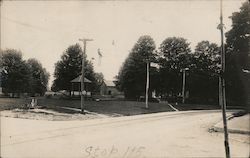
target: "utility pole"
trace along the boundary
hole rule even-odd
[[[220,23],[218,27],[219,30],[220,28],[221,36],[221,73],[219,81],[220,82],[219,85],[220,86],[219,89],[220,94],[219,95],[219,102],[222,109],[223,124],[224,128],[224,141],[226,156],[226,158],[230,158],[230,151],[228,137],[227,121],[226,114],[226,105],[225,88],[225,81],[224,77],[225,71],[225,53],[224,42],[223,21],[222,4],[222,0],[220,0]]]
[[[4,70],[2,68],[0,68],[0,95],[2,95],[4,93],[2,92],[2,71]],[[0,55],[0,58],[1,58],[0,60],[2,59],[2,56]],[[0,66],[2,66],[1,64],[3,63],[0,63]],[[1,52],[0,52],[1,53]],[[1,62],[1,61],[0,61]]]
[[[150,63],[147,59],[147,69],[146,82],[146,95],[145,99],[147,100],[145,100],[146,104],[146,108],[148,108],[148,98],[149,84],[149,71]]]
[[[3,54],[2,53],[4,52],[1,52],[2,50],[1,43],[2,43],[1,39],[3,38],[0,38],[0,67],[1,65],[0,72],[0,95],[2,95],[2,74],[3,68],[1,67],[3,67],[2,65],[3,63],[2,64],[3,60],[2,62]],[[2,9],[1,6],[2,8],[2,3],[4,2],[0,1],[0,9]],[[0,10],[0,15],[1,17],[1,13],[2,13]],[[3,22],[1,20],[0,18],[0,22]],[[1,24],[0,26],[0,31],[1,29]],[[1,155],[1,151],[0,149],[0,153]]]
[[[86,47],[87,41],[93,41],[93,39],[79,39],[79,41],[82,41],[84,45],[84,48],[82,56],[82,69],[81,84],[81,110],[82,114],[85,114],[84,109],[84,59],[86,52]]]
[[[183,69],[182,70],[183,74],[183,78],[182,91],[182,102],[184,105],[185,101],[185,90],[186,76],[186,71],[190,69],[189,68],[185,68]]]

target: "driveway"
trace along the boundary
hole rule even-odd
[[[223,133],[209,132],[208,129],[221,120],[221,112],[216,110],[209,110],[207,111],[169,112],[121,117],[99,119],[80,121],[45,121],[22,119],[1,117],[1,157],[21,157],[25,158],[32,157],[67,157],[106,158],[125,158],[132,157],[137,158],[144,157],[142,158],[185,157],[224,157]],[[249,144],[245,141],[250,136],[246,135],[230,134],[230,141],[231,155],[234,157],[249,157]]]

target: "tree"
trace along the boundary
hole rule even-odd
[[[31,79],[29,68],[27,64],[22,59],[22,55],[21,51],[19,51],[12,49],[7,49],[2,52],[3,56],[2,61],[2,66],[3,70],[1,76],[2,74],[2,82],[3,92],[6,93],[12,93],[13,95],[16,94],[24,93],[29,91],[29,87]]]
[[[226,70],[225,74],[226,88],[226,94],[229,104],[242,105],[249,105],[249,99],[250,91],[249,93],[250,82],[250,78],[249,74],[243,72],[243,70],[250,70],[250,17],[249,19],[250,11],[250,5],[248,1],[247,1],[242,4],[239,12],[233,13],[231,17],[232,21],[232,28],[226,34]]]
[[[82,61],[82,50],[79,44],[75,44],[68,47],[61,57],[61,60],[59,61],[55,64],[55,70],[54,75],[55,79],[53,82],[52,89],[53,91],[64,90],[71,91],[71,85],[70,81],[77,77],[81,75]],[[88,61],[86,55],[84,57],[84,67],[85,77],[92,81],[92,86],[91,88],[92,90],[96,88],[96,81],[92,63]]]
[[[118,80],[117,86],[125,93],[125,97],[129,99],[136,99],[141,95],[145,95],[146,73],[146,62],[149,61],[154,61],[155,59],[155,55],[154,51],[156,46],[153,40],[150,36],[146,35],[140,37],[137,42],[132,49],[129,55],[123,64],[120,70],[117,78]],[[155,88],[153,86],[152,88],[153,82],[150,82],[150,91]],[[151,78],[152,80],[152,76],[150,76]]]
[[[56,91],[61,90],[66,90],[70,91],[71,86],[70,81],[75,78],[79,76],[81,73],[82,52],[80,45],[76,44],[68,47],[61,57],[61,60],[56,63],[55,65],[55,69],[54,74],[55,80],[53,81],[52,90]],[[86,60],[86,56],[85,59],[83,60]]]
[[[104,79],[104,75],[101,73],[95,73],[95,77],[97,85],[96,83],[96,92],[100,92],[100,88],[102,83],[103,83]]]
[[[94,71],[94,68],[92,62],[90,62],[90,61],[86,59],[85,61],[84,72],[85,77],[89,79],[92,82],[90,86],[89,87],[90,90],[95,93],[98,93],[99,91],[100,86],[98,81],[96,77],[98,77]]]
[[[218,73],[218,72],[220,68],[220,49],[217,44],[213,43],[211,43],[208,41],[202,41],[198,43],[195,49],[194,55],[196,67],[196,71],[197,70],[205,72],[212,74],[213,73]]]
[[[159,76],[160,74],[160,80],[158,90],[163,96],[165,94],[175,96],[180,92],[181,92],[182,79],[182,75],[180,71],[185,68],[190,67],[190,56],[191,50],[189,44],[186,39],[182,38],[173,37],[169,37],[164,40],[161,44],[159,48],[159,53],[160,57],[159,60],[160,67],[161,65]]]
[[[160,63],[163,67],[165,63],[173,69],[179,70],[187,67],[189,63],[188,62],[189,53],[191,52],[190,45],[187,41],[187,40],[183,38],[171,37],[170,38],[166,38],[161,44],[159,49],[160,53],[161,56],[162,54],[161,63]]]
[[[3,73],[1,72],[5,71],[3,69],[3,52],[0,48],[0,86],[1,90],[0,88],[0,93],[2,93],[2,77]]]
[[[37,60],[33,58],[34,59],[28,59],[27,62],[28,65],[31,73],[31,77],[30,90],[31,95],[35,95],[33,94],[37,93],[41,95],[44,95],[45,91],[46,93],[49,76],[49,73],[47,72],[45,68],[43,68],[41,63]]]
[[[193,102],[204,103],[217,103],[218,101],[218,79],[219,75],[218,74],[220,66],[219,64],[220,54],[220,48],[215,43],[211,43],[208,41],[200,41],[196,46],[194,54],[191,59],[192,65],[188,78],[187,86],[190,92],[190,98]]]

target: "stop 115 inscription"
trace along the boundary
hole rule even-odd
[[[113,145],[112,147],[106,147],[92,146],[88,146],[85,148],[84,149],[84,155],[82,155],[86,158],[102,158],[106,157],[110,158],[114,157],[125,158],[144,158],[143,153],[144,152],[146,148],[143,146],[129,146],[124,149],[118,148],[117,147]]]

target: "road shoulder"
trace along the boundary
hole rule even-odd
[[[227,121],[228,128],[228,132],[231,133],[243,134],[250,135],[250,115],[249,113],[243,116],[237,117],[228,117],[228,123]],[[222,132],[224,131],[223,126],[223,121],[221,121],[219,122],[212,127],[214,131],[218,132]]]

